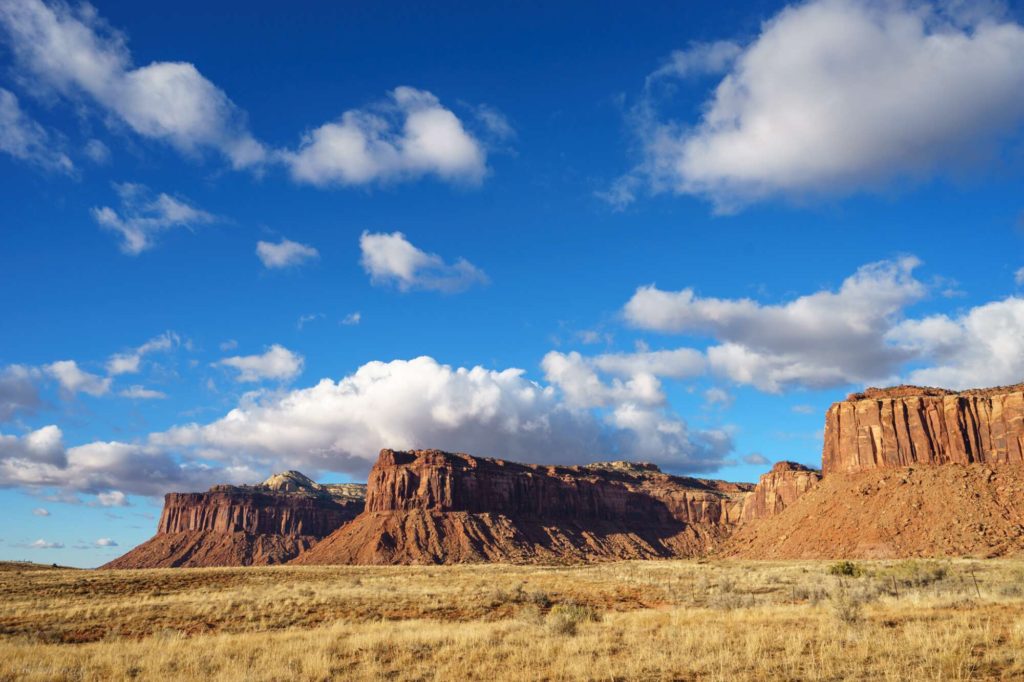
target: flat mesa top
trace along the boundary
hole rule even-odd
[[[846,402],[853,402],[866,399],[870,400],[888,398],[963,396],[968,397],[985,397],[1013,393],[1024,392],[1024,383],[1018,383],[1013,385],[958,390],[910,385],[901,385],[884,388],[870,387],[861,392],[852,393],[847,396]]]

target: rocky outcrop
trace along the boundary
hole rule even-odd
[[[364,504],[365,487],[360,485],[320,485],[297,472],[290,471],[272,476],[262,484],[251,486],[215,486],[205,493],[167,493],[156,536],[123,556],[107,564],[104,568],[145,568],[187,566],[225,566],[278,564],[291,560],[361,512]]]
[[[914,557],[984,557],[1017,556],[1024,554],[1024,467],[952,464],[943,466],[923,466],[874,469],[850,474],[832,473],[778,515],[755,523],[743,525],[723,546],[721,556],[750,559],[886,559]]]
[[[761,476],[758,484],[744,502],[742,512],[742,522],[747,523],[772,517],[779,514],[809,490],[818,485],[821,480],[821,472],[794,462],[777,462],[769,472]]]
[[[902,386],[885,389],[868,389],[831,406],[826,417],[822,468],[825,475],[922,464],[1024,464],[1024,385],[954,392],[942,389]]]
[[[570,467],[529,465],[431,450],[404,452],[384,450],[370,473],[365,512],[292,562],[306,564],[453,563],[479,561],[575,561],[703,555],[718,545],[741,520],[744,501],[754,486],[665,475],[654,465],[619,462]]]

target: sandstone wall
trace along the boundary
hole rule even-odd
[[[740,521],[744,494],[753,486],[670,476],[650,467],[617,468],[610,466],[569,467],[528,465],[433,450],[406,452],[383,450],[369,477],[366,504],[367,512],[426,510],[443,512],[498,513],[506,516],[560,519],[592,519],[631,523],[662,523],[675,521],[689,523],[734,524]]]
[[[194,531],[233,532],[324,537],[361,512],[361,501],[348,504],[306,496],[234,492],[209,492],[205,493],[170,493],[165,496],[164,508],[158,526],[158,534]]]
[[[822,464],[824,475],[921,464],[970,463],[1003,464],[1008,463],[1024,464],[1024,385],[959,392],[903,386],[887,389],[870,389],[862,394],[854,394],[845,401],[833,404],[827,412]]]
[[[780,513],[805,493],[819,484],[821,480],[821,472],[793,462],[777,462],[768,473],[762,475],[757,485],[744,501],[742,511],[742,522],[746,523],[772,517]]]

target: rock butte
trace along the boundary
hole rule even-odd
[[[1024,385],[956,392],[915,386],[865,390],[833,405],[827,412],[822,473],[792,462],[779,462],[754,485],[668,475],[649,463],[610,462],[579,466],[529,465],[436,450],[382,451],[365,486],[322,486],[295,472],[275,475],[259,486],[216,486],[206,493],[168,495],[158,535],[107,567],[256,564],[289,561],[302,564],[383,564],[479,562],[570,562],[715,555],[750,558],[850,558],[954,555],[1000,556],[1024,551]]]
[[[824,475],[840,472],[850,473],[880,468],[953,463],[1024,464],[1024,384],[1012,386],[954,392],[942,389],[902,386],[886,389],[867,389],[829,407],[826,417],[822,467]]]
[[[156,536],[117,559],[107,564],[103,568],[154,568],[159,567],[260,565],[285,563],[309,548],[362,510],[366,486],[352,484],[338,485],[320,485],[294,470],[272,476],[262,484],[251,486],[216,485],[205,493],[168,493],[166,497]]]

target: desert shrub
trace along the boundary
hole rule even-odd
[[[856,595],[844,591],[832,596],[831,603],[831,609],[835,618],[846,625],[857,623],[862,619],[862,600]]]
[[[854,577],[859,577],[863,575],[865,571],[860,565],[848,560],[843,560],[830,565],[827,572],[831,575]]]
[[[547,609],[551,607],[553,602],[546,592],[538,591],[536,592],[531,592],[526,594],[526,601],[540,609]]]
[[[791,594],[793,601],[800,602],[807,602],[815,606],[828,596],[826,591],[820,588],[803,585],[793,585]]]
[[[910,587],[926,587],[947,578],[948,571],[947,566],[935,560],[925,561],[912,559],[899,562],[888,571],[889,575],[894,576],[902,585]]]
[[[548,626],[555,634],[571,636],[576,634],[580,625],[586,622],[597,622],[601,620],[600,614],[591,606],[568,602],[569,603],[555,605],[548,614],[547,619]]]

